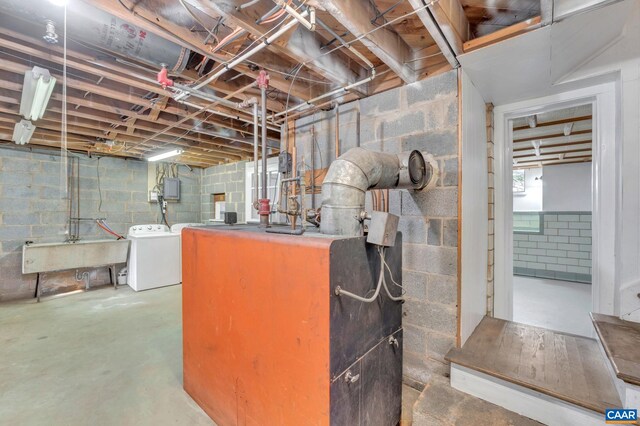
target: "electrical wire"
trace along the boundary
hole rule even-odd
[[[184,0],[178,0],[183,7],[196,22],[204,29],[208,32],[211,37],[215,40],[216,44],[220,43],[218,38],[216,34],[209,30],[207,26],[192,12],[187,5]]]
[[[378,281],[377,286],[373,295],[369,298],[363,297],[345,290],[339,287],[337,287],[335,291],[338,296],[344,295],[356,300],[366,303],[370,303],[374,301],[378,296],[382,287],[383,283],[384,275],[384,264],[381,263],[380,274]]]
[[[96,220],[97,225],[106,232],[116,237],[120,240],[120,239],[124,239],[124,237],[118,234],[113,231],[100,220]]]
[[[385,291],[390,299],[397,302],[404,302],[404,290],[402,286],[396,283],[393,277],[391,270],[386,261],[384,255],[384,247],[378,247],[378,251],[380,256],[380,273],[377,286],[372,297],[363,297],[338,287],[335,290],[336,295],[340,296],[344,295],[364,303],[371,303],[378,297],[381,288],[384,287]],[[385,268],[389,271],[390,277],[393,283],[394,284],[402,289],[402,295],[398,297],[392,295],[387,285],[385,275]],[[365,294],[369,294],[371,290],[370,291]]]
[[[404,297],[403,297],[406,292],[403,287],[394,280],[392,272],[389,266],[386,261],[384,254],[384,247],[379,247],[378,249],[381,257],[381,261],[385,268],[389,271],[389,275],[391,279],[392,283],[401,289],[401,296],[397,297],[392,295],[386,283],[386,279],[383,275],[383,285],[388,296],[391,300],[404,302]]]

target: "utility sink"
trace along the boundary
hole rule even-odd
[[[84,241],[57,243],[27,244],[23,245],[23,252],[22,273],[25,274],[57,271],[113,265],[127,262],[130,240],[89,240]]]

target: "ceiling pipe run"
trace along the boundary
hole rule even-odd
[[[331,164],[322,185],[322,199],[320,232],[326,234],[348,236],[363,236],[363,222],[365,218],[365,199],[366,191],[370,189],[410,189],[419,190],[427,187],[434,177],[433,169],[418,150],[397,154],[392,154],[370,151],[359,147],[350,149]]]

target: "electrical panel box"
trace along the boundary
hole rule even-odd
[[[390,213],[374,211],[371,215],[371,220],[369,226],[369,232],[367,238],[367,242],[381,246],[389,247],[394,246],[397,232],[399,217]]]
[[[285,151],[284,151],[279,154],[278,172],[283,173],[287,173],[291,171],[292,167],[292,159],[291,154]]]
[[[164,200],[180,200],[180,180],[177,178],[164,178],[163,195]]]

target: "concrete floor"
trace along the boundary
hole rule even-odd
[[[514,321],[560,331],[589,337],[593,336],[594,330],[589,314],[591,310],[591,285],[578,283],[518,276],[513,276],[513,317]]]
[[[181,286],[176,286],[137,293],[125,286],[115,290],[108,288],[47,300],[40,303],[15,303],[0,305],[0,423],[7,425],[213,425],[212,421],[182,389],[181,294]]]
[[[88,292],[43,300],[39,305],[30,301],[0,305],[0,424],[5,425],[197,425],[215,425],[182,388],[181,285],[137,293],[125,286],[114,290],[109,287]],[[420,393],[404,385],[402,426],[411,425],[411,409]]]

